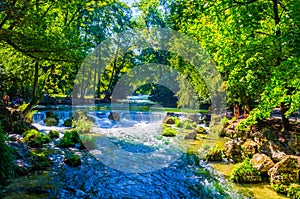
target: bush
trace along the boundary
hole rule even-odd
[[[185,129],[193,129],[197,126],[196,122],[191,122],[193,121],[186,120],[185,122],[184,120],[183,127]]]
[[[177,133],[175,129],[171,128],[165,128],[162,134],[163,136],[172,137],[176,136]]]
[[[78,132],[75,130],[69,130],[71,131],[66,131],[64,134],[63,138],[61,139],[59,144],[57,145],[60,147],[73,147],[78,143],[80,142],[80,138]]]
[[[220,122],[221,122],[221,125],[224,126],[228,124],[228,118],[227,117],[223,117]]]
[[[59,138],[59,132],[54,130],[50,130],[49,134],[47,135],[52,139]]]
[[[43,135],[44,134],[34,129],[32,129],[23,133],[24,139],[24,140],[28,146],[34,148],[38,148],[42,147],[44,143],[48,143],[50,140],[51,139],[47,136]]]
[[[72,127],[72,120],[73,119],[69,118],[65,120],[63,124],[63,126],[68,127]]]
[[[34,154],[36,155],[33,155],[33,162],[31,170],[44,170],[48,168],[53,164],[54,164],[53,160],[52,160],[48,158],[43,155],[39,154],[39,155]]]
[[[13,159],[14,159],[12,155],[12,150],[6,143],[7,137],[5,132],[3,132],[1,125],[0,128],[0,170],[0,189],[1,191],[1,186],[7,185],[7,184],[15,175],[15,167],[13,163]]]
[[[234,167],[231,173],[230,179],[234,181],[234,182],[243,183],[250,183],[261,182],[262,180],[260,173],[256,168],[254,168],[249,159],[250,158],[248,158],[243,161],[243,162],[236,165]]]
[[[287,189],[287,195],[289,198],[296,199],[300,199],[300,185],[298,184],[292,183],[294,184],[290,184],[290,185]]]

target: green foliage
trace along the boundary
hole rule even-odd
[[[186,129],[193,129],[197,126],[196,122],[193,122],[189,120],[185,120],[183,123],[183,128]]]
[[[253,166],[248,158],[246,158],[243,162],[236,165],[234,167],[229,178],[235,182],[242,183],[252,183],[261,182],[262,180],[261,175],[260,177],[260,172],[255,168]]]
[[[75,144],[80,142],[80,138],[77,130],[70,130],[65,132],[63,137],[60,141],[58,145],[60,147],[75,147],[73,146],[77,145]]]
[[[49,134],[47,135],[52,139],[59,138],[59,132],[54,130],[50,130]]]
[[[0,127],[0,163],[1,161],[0,168],[0,189],[1,191],[1,186],[3,186],[7,184],[15,175],[15,167],[13,163],[14,158],[13,158],[11,149],[6,143],[7,137],[5,132],[3,131],[1,125]]]
[[[172,137],[176,136],[177,132],[175,129],[171,128],[165,128],[162,133],[162,135],[168,137]]]
[[[289,198],[296,199],[300,199],[300,185],[298,184],[293,184],[295,183],[291,184],[290,185],[287,189],[287,195]]]
[[[224,126],[228,124],[229,119],[227,117],[223,117],[220,122],[221,122],[221,125]]]
[[[195,129],[195,132],[198,134],[203,134],[207,133],[205,128],[201,126],[197,126]]]
[[[24,140],[28,146],[35,148],[39,148],[43,146],[44,143],[48,143],[50,140],[50,138],[42,133],[34,129],[32,129],[23,133],[24,139]]]

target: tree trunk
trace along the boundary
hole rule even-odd
[[[38,103],[41,99],[41,97],[38,97],[37,90],[38,92],[38,77],[39,65],[37,61],[35,62],[34,79],[34,84],[31,102],[29,104],[23,112],[24,117],[27,117],[33,107],[38,104]]]
[[[285,113],[288,111],[289,107],[285,106],[283,102],[281,102],[280,106],[280,110],[282,117],[282,126],[283,130],[289,130],[291,129],[290,125],[289,120],[290,119],[286,118]]]

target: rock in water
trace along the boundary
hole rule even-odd
[[[108,119],[115,121],[120,121],[120,117],[119,113],[115,112],[111,112],[108,117]]]

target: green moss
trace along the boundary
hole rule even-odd
[[[255,169],[248,158],[243,161],[243,162],[236,165],[234,167],[229,178],[235,182],[242,183],[252,183],[261,182],[262,180],[260,173],[256,168]]]
[[[34,129],[32,129],[23,133],[24,139],[24,140],[28,146],[35,148],[39,148],[43,146],[44,143],[49,143],[50,139],[49,137],[38,131]]]
[[[63,126],[68,127],[72,127],[72,120],[73,119],[69,118],[65,120],[63,124]]]
[[[196,122],[193,122],[189,120],[185,120],[183,123],[183,128],[186,129],[193,129],[197,126]]]
[[[168,124],[175,124],[175,117],[171,116],[172,117],[166,116],[164,119],[163,123]]]
[[[81,165],[81,160],[80,156],[74,154],[70,156],[69,156],[64,159],[64,163],[72,167],[76,167],[80,165]]]
[[[293,183],[293,184],[290,185],[287,189],[287,195],[289,198],[296,199],[300,199],[300,185],[298,184]]]
[[[56,118],[52,117],[47,117],[44,121],[47,127],[48,126],[57,126],[58,124],[58,120]]]
[[[35,170],[44,170],[48,168],[54,163],[53,160],[52,160],[48,158],[42,154],[37,154],[39,155],[34,155],[33,157],[32,168],[30,169]]]
[[[178,127],[183,127],[183,123],[178,117],[177,119],[176,117],[174,126],[180,128]]]
[[[47,135],[52,139],[59,138],[59,132],[54,130],[50,130],[49,134]]]
[[[77,144],[75,143],[79,143],[80,140],[78,132],[75,130],[69,130],[71,131],[66,131],[64,134],[63,138],[61,139],[59,144],[57,145],[60,147],[73,147]]]
[[[198,134],[202,134],[207,133],[205,128],[201,126],[197,126],[195,129],[195,132]]]
[[[171,128],[165,128],[162,134],[163,136],[172,137],[176,136],[177,132],[175,129]]]
[[[225,149],[221,149],[217,143],[213,148],[209,150],[207,154],[205,155],[205,159],[208,161],[222,161],[223,155],[223,150]]]

